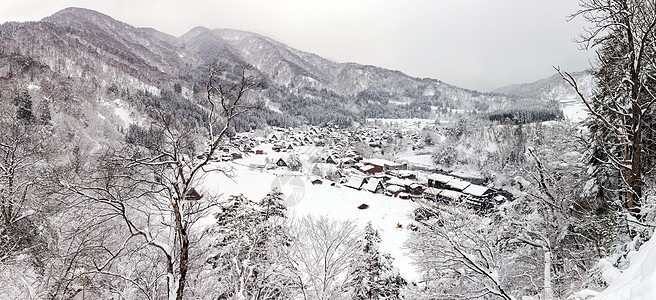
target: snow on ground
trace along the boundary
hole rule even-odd
[[[282,112],[276,103],[271,102],[268,98],[265,105],[265,106],[272,111],[277,113],[282,114]]]
[[[602,275],[604,279],[608,284],[607,288],[599,293],[589,290],[584,290],[574,295],[573,299],[615,300],[651,300],[656,299],[656,238],[652,237],[649,241],[642,245],[638,251],[629,253],[630,266],[624,270],[619,270],[613,267],[611,263],[603,259],[597,265],[605,269]]]
[[[406,226],[414,221],[411,216],[414,206],[412,201],[361,191],[346,187],[335,187],[323,185],[314,186],[310,184],[305,188],[305,195],[301,201],[290,209],[290,213],[296,216],[313,215],[317,216],[324,215],[336,220],[356,220],[361,229],[369,222],[379,231],[382,241],[380,245],[382,251],[387,252],[395,258],[394,264],[406,279],[412,281],[417,281],[419,277],[407,254],[407,250],[401,249],[410,232]],[[356,208],[362,204],[368,204],[369,208],[362,210]],[[397,228],[397,224],[401,224],[404,228]]]
[[[313,185],[307,176],[293,176],[294,180],[282,176],[291,174],[276,170],[260,170],[247,167],[250,160],[256,159],[256,155],[233,162],[225,162],[220,164],[234,167],[237,175],[231,179],[220,173],[209,173],[204,176],[199,189],[206,192],[220,193],[226,198],[230,195],[241,194],[253,200],[259,200],[267,194],[273,186],[282,184],[281,189],[287,199],[294,193],[297,204],[292,203],[288,209],[289,215],[296,219],[307,215],[320,216],[326,216],[334,220],[355,220],[360,228],[364,228],[368,222],[372,222],[374,228],[378,229],[382,240],[380,248],[394,257],[394,264],[399,270],[402,276],[410,281],[419,281],[419,275],[407,254],[408,250],[401,248],[411,231],[405,227],[413,222],[412,215],[415,206],[412,201],[357,190],[343,186],[331,186],[327,183],[320,185]],[[361,210],[356,207],[364,203],[369,204],[368,209]],[[397,224],[401,224],[404,228],[397,228]]]
[[[435,119],[419,119],[415,118],[409,119],[395,119],[373,118],[368,118],[367,121],[369,123],[374,123],[379,122],[386,125],[404,125],[399,128],[414,128],[421,129],[427,125],[431,125],[435,124]]]
[[[431,154],[424,154],[420,155],[401,155],[397,156],[397,159],[401,161],[406,161],[411,165],[427,168],[431,168],[435,167],[435,165]]]
[[[585,105],[579,101],[571,100],[573,101],[561,101],[561,108],[566,119],[571,121],[577,123],[582,121],[590,115]]]
[[[121,99],[115,99],[113,102],[114,110],[114,114],[121,120],[122,120],[125,126],[135,123],[132,117],[131,116],[131,112],[126,105]]]

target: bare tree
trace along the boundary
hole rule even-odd
[[[424,273],[424,278],[427,289],[424,293],[430,298],[467,299],[501,299],[510,300],[515,298],[510,294],[510,288],[500,272],[503,260],[500,256],[499,243],[499,237],[490,231],[489,221],[478,216],[463,207],[426,205],[440,216],[422,221],[419,229],[406,243],[406,247],[411,249],[419,270]]]
[[[286,257],[288,268],[287,272],[303,299],[345,299],[345,284],[349,281],[348,272],[358,251],[358,239],[355,224],[351,221],[332,221],[325,217],[316,218],[309,216],[302,218],[294,227],[291,234],[295,238],[287,253]]]
[[[647,119],[656,100],[653,88],[655,79],[656,53],[652,44],[656,41],[656,2],[652,0],[580,0],[581,9],[572,17],[581,16],[593,25],[581,36],[580,41],[585,48],[598,47],[596,51],[598,56],[596,75],[598,88],[592,98],[584,96],[573,76],[556,68],[561,75],[575,90],[590,112],[594,121],[613,137],[606,137],[601,151],[606,151],[602,163],[609,165],[620,173],[622,189],[625,195],[625,204],[633,215],[640,218],[640,207],[643,196],[645,152],[643,134]]]
[[[47,181],[49,170],[54,168],[53,161],[57,154],[54,142],[47,137],[53,135],[51,128],[29,122],[23,119],[9,107],[0,106],[0,127],[3,131],[0,135],[0,261],[7,259],[12,253],[17,251],[26,252],[37,246],[40,230],[35,229],[46,222],[43,213],[49,208]],[[17,108],[18,112],[22,108]]]
[[[30,297],[44,297],[49,287],[40,279],[48,277],[46,264],[56,243],[56,231],[50,223],[53,212],[57,210],[57,204],[52,196],[53,192],[48,183],[54,170],[58,169],[61,163],[59,156],[61,145],[57,145],[53,128],[34,121],[34,119],[25,117],[30,109],[19,102],[12,106],[0,96],[0,179],[0,262],[7,293],[2,293],[1,297],[12,297],[12,291],[17,289]],[[25,90],[22,97],[31,97]],[[34,272],[41,272],[39,277],[33,276]]]
[[[597,225],[598,219],[591,215],[592,209],[581,195],[583,186],[582,179],[585,172],[578,162],[579,156],[573,152],[556,155],[549,150],[541,151],[527,148],[535,164],[532,168],[527,168],[526,173],[532,177],[531,184],[525,187],[522,194],[511,203],[504,205],[504,211],[499,222],[503,232],[502,236],[508,248],[524,254],[516,257],[521,263],[515,268],[506,270],[507,276],[528,277],[531,282],[536,282],[536,291],[541,290],[544,299],[557,299],[570,294],[574,286],[585,280],[582,275],[591,267],[595,260],[595,242],[592,232]],[[527,266],[537,271],[541,265],[542,273],[523,270]],[[571,150],[566,144],[571,142],[563,141],[560,145],[565,149]]]
[[[185,120],[171,111],[153,111],[150,127],[146,129],[124,149],[117,151],[108,151],[101,160],[99,171],[90,176],[81,184],[69,184],[68,188],[83,199],[90,200],[97,204],[97,211],[102,216],[102,221],[111,223],[118,227],[115,234],[121,239],[115,245],[103,244],[95,248],[102,260],[95,259],[89,272],[112,276],[138,287],[142,294],[158,298],[161,290],[165,290],[167,299],[183,299],[193,256],[193,246],[200,238],[202,231],[195,226],[198,220],[208,216],[217,203],[217,195],[201,195],[194,189],[201,184],[204,175],[210,172],[222,172],[227,175],[231,175],[229,170],[210,163],[212,157],[219,148],[229,146],[227,137],[234,119],[254,107],[254,103],[248,101],[248,95],[251,91],[265,87],[264,81],[260,80],[247,65],[229,69],[210,68],[207,86],[206,109],[207,113],[206,128],[195,128],[186,124]],[[152,274],[157,281],[146,285],[138,274],[116,273],[115,264],[126,256],[136,256],[143,255],[155,266],[161,267],[164,274]],[[160,288],[159,279],[165,277],[165,288]]]

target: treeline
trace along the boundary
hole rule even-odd
[[[558,107],[551,106],[549,107],[540,107],[526,108],[512,109],[488,113],[484,115],[484,118],[494,122],[517,124],[525,124],[548,121],[559,120],[564,119],[563,111]]]

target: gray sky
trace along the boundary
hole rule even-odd
[[[70,6],[90,8],[137,27],[151,27],[178,37],[196,26],[237,29],[256,32],[270,37],[302,51],[311,52],[338,62],[354,62],[398,70],[412,76],[436,78],[458,86],[486,91],[513,83],[531,82],[555,74],[551,66],[558,65],[568,71],[580,71],[590,66],[591,53],[578,50],[579,46],[571,41],[583,30],[583,20],[566,21],[566,16],[577,11],[577,0],[246,0],[103,0],[1,0],[0,5],[0,22],[37,20]]]

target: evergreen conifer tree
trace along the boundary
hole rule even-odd
[[[32,100],[30,95],[27,90],[17,91],[14,97],[14,103],[16,107],[16,114],[17,118],[27,123],[31,123],[34,119],[32,108]]]
[[[390,255],[379,250],[379,244],[381,240],[377,230],[374,230],[370,221],[365,228],[363,239],[361,241],[359,257],[355,260],[355,264],[349,273],[350,280],[346,285],[350,292],[352,299],[357,300],[384,299],[400,299],[400,290],[407,284],[392,264],[392,259]]]

